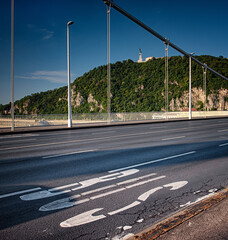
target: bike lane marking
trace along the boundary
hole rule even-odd
[[[164,188],[168,188],[171,187],[170,191],[175,190],[176,190],[185,186],[188,182],[189,181],[177,181],[179,182],[175,182],[164,185],[160,187],[150,189],[150,190],[140,195],[137,200],[128,205],[125,206],[121,208],[111,212],[109,212],[105,215],[103,214],[94,216],[93,214],[98,212],[104,209],[105,208],[98,208],[84,212],[84,213],[77,215],[64,221],[60,223],[60,226],[65,228],[74,227],[82,225],[96,221],[108,217],[106,216],[111,216],[129,209],[134,207],[142,203],[148,199],[152,194]]]

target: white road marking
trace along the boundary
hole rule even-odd
[[[114,211],[108,213],[108,215],[114,215],[120,212],[127,210],[140,204],[142,203],[138,201],[136,201],[124,207]]]
[[[130,169],[132,170],[122,171],[118,173],[112,174],[111,174],[96,178],[94,178],[82,181],[78,183],[69,184],[67,185],[54,188],[48,190],[44,190],[39,192],[32,193],[20,196],[21,200],[28,201],[32,200],[36,200],[46,198],[63,194],[88,187],[96,184],[100,182],[104,182],[113,180],[125,177],[136,173],[140,171],[137,169]],[[62,191],[57,191],[57,190],[71,187],[76,185],[80,185],[76,188]]]
[[[96,151],[98,149],[92,149],[90,150],[85,150],[73,152],[61,154],[47,156],[41,157],[44,159],[58,157],[71,155],[75,154],[84,153]]]
[[[36,188],[25,190],[20,191],[7,194],[1,195],[0,194],[0,199],[13,196],[18,195],[25,193],[31,192],[39,190],[42,190],[40,189],[42,188],[38,187]]]
[[[54,193],[47,190],[45,190],[37,192],[24,195],[20,196],[20,199],[24,201],[28,201],[40,199],[51,197],[63,194],[70,192],[71,192],[71,190],[67,190],[58,192],[54,192]]]
[[[136,181],[139,180],[153,176],[158,175],[156,173],[152,173],[152,174],[145,175],[141,177],[129,179],[130,180],[123,181],[119,183],[115,184],[117,185],[121,185],[131,183]]]
[[[218,132],[227,132],[228,130],[228,129],[224,129],[222,130],[218,130]]]
[[[165,176],[158,176],[160,177],[153,178],[146,181],[139,182],[129,186],[126,186],[127,190],[128,189],[142,185],[143,185],[147,183],[161,179],[167,177]]]
[[[162,186],[167,188],[171,187],[170,191],[171,190],[176,190],[183,187],[184,186],[189,182],[185,181],[180,181],[173,183],[164,185]]]
[[[110,185],[103,187],[89,191],[81,193],[82,196],[84,196],[98,192],[111,188],[115,187],[117,185]]]
[[[138,200],[142,201],[146,201],[150,195],[151,195],[157,191],[163,188],[164,187],[156,187],[158,188],[154,188],[146,192],[138,197]]]
[[[125,188],[122,188],[118,189],[105,193],[98,195],[95,196],[90,198],[92,200],[104,197],[105,196],[111,195],[118,192],[125,190],[127,189]]]
[[[228,144],[228,143],[223,143],[225,144],[220,144],[219,147],[227,146]]]
[[[75,140],[64,141],[60,142],[46,143],[36,144],[20,146],[11,147],[5,148],[1,148],[0,151],[9,150],[20,149],[36,147],[48,146],[55,145],[59,145],[72,143],[83,142],[88,142],[109,139],[113,139],[113,138],[117,139],[123,137],[137,136],[142,135],[147,135],[155,133],[164,132],[168,132],[178,130],[189,129],[187,128],[183,128],[181,129],[176,129],[160,131],[156,131],[140,133],[125,134],[123,135],[111,136],[96,138],[82,139],[84,140],[79,139]]]
[[[83,213],[75,216],[61,223],[60,224],[61,227],[71,227],[78,226],[93,222],[107,217],[108,215],[111,216],[129,209],[134,207],[138,205],[147,200],[149,196],[150,196],[157,191],[163,189],[163,187],[171,187],[170,191],[171,190],[175,190],[178,189],[182,187],[188,183],[187,181],[182,181],[178,182],[175,182],[167,184],[162,187],[153,188],[139,196],[137,200],[128,205],[113,211],[109,212],[105,215],[101,215],[93,216],[93,214],[102,210],[104,209],[102,208],[97,208]]]
[[[217,190],[216,188],[212,189],[211,189],[207,192],[209,192],[209,194],[199,198],[195,201],[193,202],[190,201],[185,204],[180,205],[180,207],[184,207],[192,205],[196,203],[209,197],[215,194]],[[201,191],[196,191],[199,192]]]
[[[79,200],[80,197],[92,193],[108,189],[110,186],[106,187],[105,187],[97,189],[80,194],[75,195],[70,197],[55,201],[52,202],[42,206],[39,210],[42,211],[51,211],[59,209],[71,207],[79,204],[79,202],[82,203]],[[119,192],[126,190],[130,188],[134,187],[154,181],[165,177],[166,176],[161,176],[159,177],[150,179],[146,181],[139,182],[139,184],[135,184],[128,186],[124,187],[114,190],[101,194],[88,198],[86,199],[93,200]],[[112,187],[116,187],[122,184],[113,184]],[[136,181],[140,178],[135,178],[135,182]],[[147,175],[143,177],[146,178],[149,176]],[[143,178],[142,176],[141,179]]]
[[[121,168],[109,171],[109,173],[112,173],[124,170],[133,168],[147,165],[152,164],[158,162],[166,161],[167,160],[176,158],[180,157],[185,156],[196,153],[196,151],[190,151],[192,152],[188,152],[181,154],[175,155],[163,158],[155,160],[154,160],[147,162],[137,164],[126,167]]]
[[[74,186],[79,185],[79,183],[72,183],[74,184],[70,184],[62,186],[49,189],[47,190],[50,191],[56,191],[66,188]]]
[[[166,138],[162,139],[162,141],[174,140],[175,139],[185,138],[187,136],[176,136],[178,137]]]
[[[96,221],[102,219],[106,217],[105,215],[101,215],[93,216],[94,213],[98,212],[104,208],[97,208],[92,210],[91,210],[78,215],[69,219],[65,221],[60,224],[61,227],[68,227],[77,226],[85,224]]]
[[[19,149],[29,148],[46,146],[57,145],[67,144],[71,143],[84,142],[91,142],[100,140],[111,139],[118,139],[118,138],[134,136],[147,135],[159,133],[168,132],[173,132],[183,130],[190,130],[195,129],[202,128],[202,126],[198,127],[190,127],[184,128],[170,129],[154,131],[149,132],[137,133],[125,134],[121,135],[111,136],[96,138],[81,139],[71,140],[59,142],[45,143],[28,145],[11,147],[5,148],[0,148],[0,151],[10,150]],[[221,123],[222,124],[215,124],[207,125],[207,127],[212,126],[225,125]],[[134,126],[133,128],[135,128]],[[227,130],[228,132],[228,129]]]

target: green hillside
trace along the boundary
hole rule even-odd
[[[165,104],[164,95],[165,62],[164,58],[150,60],[149,62],[137,63],[130,60],[111,64],[111,112],[137,112],[160,111],[164,108]],[[107,66],[100,66],[77,78],[72,84],[72,113],[102,112],[106,112],[107,108]],[[34,94],[25,97],[15,102],[15,114],[62,114],[67,113],[67,86],[62,88]],[[189,84],[189,60],[187,57],[176,56],[169,58],[169,101],[174,105],[178,103],[177,110],[182,110],[186,106],[183,95],[187,96]],[[209,110],[224,110],[228,104],[228,82],[207,71],[207,96],[213,100],[207,99]],[[196,56],[197,59],[206,64],[228,78],[228,60],[222,57],[202,56]],[[192,88],[200,90],[203,86],[203,73],[202,66],[192,62]],[[197,99],[193,100],[193,108],[202,109],[202,95]],[[8,114],[10,109],[10,104],[5,105],[0,105],[0,114]],[[221,104],[221,93],[223,90],[223,95],[224,109],[217,109]]]

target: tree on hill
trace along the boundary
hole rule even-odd
[[[165,107],[164,93],[165,93],[164,85],[165,73],[165,58],[160,58],[141,63],[137,63],[130,60],[119,61],[111,65],[111,112],[137,112],[160,111]],[[96,68],[75,79],[71,86],[72,92],[72,113],[102,112],[107,112],[107,66],[104,65]],[[25,97],[15,102],[15,114],[67,114],[67,86],[61,88],[33,94]],[[189,57],[174,56],[169,58],[169,95],[170,109],[173,104],[173,109],[180,110],[186,108],[186,102],[189,86]],[[228,109],[228,102],[226,107],[226,103],[228,99],[228,82],[222,79],[209,71],[207,71],[207,90],[208,101],[216,102],[212,109],[218,109],[218,101],[224,98],[224,109]],[[212,68],[223,75],[228,77],[228,59],[221,57],[216,57],[203,55],[195,57],[200,61],[205,63]],[[202,66],[192,61],[192,87],[198,95],[203,94],[202,90],[203,86],[203,75]],[[10,104],[0,105],[0,113],[4,114],[10,111]],[[194,108],[202,108],[200,97],[193,102]]]

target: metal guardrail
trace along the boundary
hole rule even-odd
[[[182,119],[184,118],[188,119],[188,112],[140,112],[134,113],[111,113],[111,122],[122,122],[133,121],[156,120]],[[44,115],[15,115],[15,127],[25,127],[44,126],[48,126],[67,125],[68,121],[68,117],[67,114],[48,114]],[[79,124],[104,122],[108,122],[108,113],[85,113],[81,114],[72,114],[72,124]],[[201,117],[215,117],[228,116],[228,111],[196,111],[192,113],[193,118]],[[11,116],[9,115],[0,116],[0,128],[10,128],[12,123]]]

